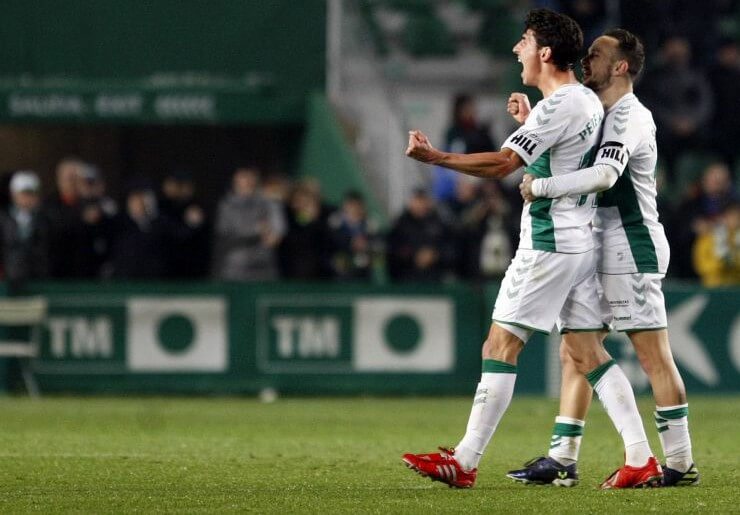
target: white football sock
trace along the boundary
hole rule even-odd
[[[654,414],[660,440],[666,460],[666,466],[680,472],[687,472],[693,463],[692,446],[688,426],[688,404],[674,406],[662,407],[657,406]]]
[[[562,465],[567,466],[577,462],[582,438],[585,421],[568,417],[557,416],[555,420],[548,456],[554,459]]]
[[[592,385],[607,413],[623,440],[625,447],[625,459],[626,465],[638,467],[643,466],[652,455],[631,385],[621,369],[614,360],[610,360],[587,374],[587,378]]]
[[[494,360],[484,360],[481,380],[477,388],[465,435],[455,449],[455,458],[464,470],[476,469],[483,454],[512,398],[516,375],[516,366]]]

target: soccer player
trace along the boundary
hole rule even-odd
[[[657,159],[655,128],[652,116],[633,93],[633,83],[643,67],[644,49],[638,38],[626,30],[614,29],[596,39],[583,60],[584,84],[597,93],[606,111],[602,140],[594,166],[568,175],[540,179],[526,174],[520,189],[526,201],[602,191],[594,223],[594,235],[597,241],[599,277],[616,329],[627,333],[651,384],[656,403],[655,420],[666,460],[663,485],[674,486],[698,483],[699,475],[693,461],[688,425],[688,407],[684,385],[673,359],[668,339],[666,310],[661,285],[669,260],[669,248],[656,208],[655,170]],[[532,460],[522,469],[509,472],[508,476],[524,483],[548,484],[558,480],[562,474],[575,475],[584,422],[591,399],[591,387],[577,371],[567,353],[560,353],[563,359],[560,413],[556,418],[548,456]],[[528,100],[520,94],[512,94],[508,109],[520,122],[528,116]],[[622,485],[624,472],[618,471],[605,482],[612,486]]]
[[[517,372],[517,357],[534,330],[548,334],[555,322],[566,335],[563,349],[570,354],[579,373],[586,374],[624,440],[627,465],[635,466],[637,473],[630,475],[633,485],[654,484],[661,479],[661,470],[649,447],[629,381],[601,344],[602,317],[596,287],[594,242],[591,232],[593,195],[571,195],[525,203],[521,220],[520,246],[504,277],[495,305],[490,331],[482,349],[482,375],[476,391],[465,435],[455,448],[429,454],[404,454],[403,459],[407,466],[423,475],[459,488],[471,488],[476,480],[478,464],[511,400]],[[577,81],[572,68],[582,48],[583,37],[579,27],[571,18],[545,9],[535,9],[527,15],[524,34],[513,50],[523,67],[522,76],[524,84],[537,87],[545,97],[534,108],[524,124],[506,140],[501,151],[472,154],[456,154],[438,151],[420,131],[411,131],[406,155],[423,162],[447,167],[476,177],[501,178],[526,164],[528,171],[538,177],[567,176],[585,165],[598,144],[603,108],[597,96]],[[577,481],[577,477],[562,477],[563,482]]]

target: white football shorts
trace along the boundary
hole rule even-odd
[[[604,326],[603,310],[597,290],[597,281],[595,271],[595,251],[576,254],[567,254],[533,250],[519,249],[507,270],[497,297],[492,317],[493,321],[506,328],[507,325],[548,334],[555,324],[561,332],[576,331],[600,331]]]
[[[598,274],[604,297],[609,306],[603,316],[615,330],[623,332],[635,332],[643,330],[652,330],[663,329],[667,327],[667,317],[664,298],[661,285],[664,274],[648,273],[615,274]]]

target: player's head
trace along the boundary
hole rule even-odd
[[[627,80],[631,83],[636,80],[643,68],[645,57],[644,47],[638,37],[623,29],[613,29],[606,32],[594,41],[582,62],[584,73],[584,84],[596,92],[606,89],[616,80]]]
[[[522,77],[524,85],[537,86],[542,72],[549,65],[560,71],[567,71],[573,69],[582,50],[583,42],[583,34],[577,23],[567,16],[545,9],[536,9],[529,12],[525,21],[525,31],[520,41],[514,46],[513,51],[518,57],[523,66]]]

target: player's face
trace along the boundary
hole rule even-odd
[[[583,84],[596,92],[606,89],[611,84],[612,78],[612,73],[618,61],[618,41],[614,38],[606,36],[601,36],[595,40],[589,49],[588,53],[582,60],[582,64],[584,75]]]
[[[541,64],[539,54],[539,49],[536,41],[534,32],[529,28],[522,36],[518,43],[514,46],[513,51],[517,56],[519,61],[523,67],[521,75],[522,79],[524,85],[537,86],[539,76],[541,69]]]

